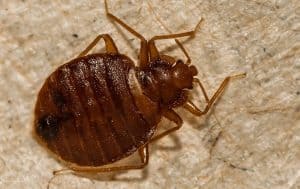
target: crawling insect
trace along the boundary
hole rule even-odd
[[[173,109],[181,106],[196,116],[206,114],[223,91],[231,79],[246,75],[243,74],[227,77],[210,99],[199,79],[195,78],[197,71],[196,67],[190,64],[190,59],[184,47],[177,40],[176,42],[187,57],[187,63],[169,56],[160,54],[155,45],[155,40],[172,39],[194,35],[201,22],[197,24],[195,30],[181,33],[155,36],[148,40],[121,20],[109,12],[106,0],[104,0],[106,13],[108,17],[120,25],[140,40],[139,66],[135,66],[132,60],[124,54],[120,54],[112,38],[107,34],[99,35],[78,57],[59,67],[47,78],[39,92],[35,108],[34,133],[37,139],[59,159],[63,161],[69,169],[74,171],[105,172],[143,168],[148,164],[149,158],[148,148],[149,144],[179,129],[183,123],[182,119]],[[207,103],[206,107],[201,111],[188,98],[188,93],[195,85],[199,85]],[[138,151],[141,163],[133,165],[103,167],[133,154]],[[156,136],[157,126],[163,116],[177,125]],[[87,54],[102,38],[105,43],[106,53]]]

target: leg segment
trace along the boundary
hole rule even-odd
[[[58,175],[66,173],[71,171],[86,172],[97,172],[97,173],[101,172],[105,172],[122,171],[134,169],[141,169],[145,167],[148,163],[149,161],[149,157],[148,144],[144,145],[146,146],[140,148],[138,151],[141,160],[141,164],[137,165],[127,165],[123,166],[107,167],[74,167],[70,167],[70,169],[64,169],[56,171],[53,172],[53,177],[48,181],[47,188],[48,189],[50,188],[50,184],[54,178]]]
[[[148,64],[148,49],[147,40],[140,34],[133,29],[120,19],[109,12],[108,9],[107,0],[104,0],[105,5],[106,15],[114,21],[115,21],[119,24],[129,32],[141,40],[141,44],[139,57],[140,61],[140,67],[146,67]]]
[[[176,126],[168,130],[167,130],[160,134],[152,138],[150,141],[151,142],[155,141],[175,131],[181,128],[181,127],[183,123],[182,119],[181,118],[174,110],[170,109],[171,110],[167,110],[163,113],[163,117],[164,116],[168,119],[176,123]]]
[[[185,64],[189,65],[191,62],[191,61],[190,57],[188,53],[184,47],[179,40],[175,39],[175,41],[180,48],[183,52],[185,55],[187,59]],[[151,4],[149,3],[151,2],[147,2],[149,6],[149,7],[153,13],[157,20],[162,26],[164,29],[170,33],[172,33],[165,25],[161,20],[159,16],[155,13]]]
[[[198,84],[200,86],[201,90],[204,95],[205,99],[208,104],[209,100],[209,99],[207,94],[202,83],[201,82],[198,78],[194,78],[194,82]]]
[[[111,35],[105,34],[101,34],[103,35],[98,35],[88,46],[85,50],[81,52],[78,56],[79,57],[85,56],[99,41],[103,38],[105,42],[105,45],[107,53],[118,53],[118,50],[113,40],[110,36]]]
[[[87,172],[105,172],[122,171],[134,169],[141,169],[145,167],[148,163],[149,161],[149,157],[148,144],[146,144],[145,147],[141,147],[138,151],[141,160],[141,164],[137,165],[126,165],[122,166],[106,167],[81,167],[71,166],[70,169],[74,170],[72,171]]]
[[[165,35],[155,36],[150,39],[148,43],[150,54],[150,60],[154,60],[158,58],[159,58],[159,54],[158,49],[157,49],[155,44],[155,40],[169,39],[173,39],[177,38],[184,37],[188,36],[193,37],[195,34],[202,21],[202,18],[198,23],[193,31],[183,32],[184,33],[171,34]],[[187,57],[189,63],[190,62],[190,58],[187,52],[181,43],[177,40],[175,40],[177,44],[178,44],[180,48],[184,53]]]
[[[204,110],[202,111],[194,105],[191,101],[187,101],[187,102],[183,107],[187,110],[193,114],[197,116],[200,116],[207,113],[212,106],[213,104],[216,100],[224,91],[224,90],[229,83],[230,80],[233,79],[246,76],[246,73],[242,73],[244,74],[239,74],[237,75],[226,77],[218,89],[214,94],[212,98],[208,100],[208,98],[203,86],[202,85],[198,79],[194,80],[200,85],[202,92],[203,92],[207,102],[207,104]]]
[[[181,42],[177,39],[175,39],[175,41],[179,47],[183,52],[185,55],[187,59],[185,63],[185,64],[190,65],[191,63],[191,59],[188,53]]]

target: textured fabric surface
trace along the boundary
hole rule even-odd
[[[223,95],[209,114],[198,118],[181,109],[176,110],[186,122],[179,131],[151,145],[149,165],[142,171],[131,171],[115,175],[118,179],[114,177],[101,174],[96,175],[92,174],[80,176],[70,174],[60,175],[51,180],[50,188],[143,188],[147,189],[158,188],[168,189],[183,188],[255,188],[296,189],[300,188],[300,11],[300,0],[268,0],[260,1],[238,0],[188,0],[144,1],[134,0],[122,1],[118,0],[109,2],[111,11],[147,38],[156,35],[169,33],[161,26],[162,22],[171,32],[181,32],[193,29],[201,17],[204,21],[193,39],[181,39],[199,71],[198,75],[211,97],[226,76],[246,72],[247,78],[233,80]],[[34,105],[37,94],[46,77],[60,65],[78,55],[99,33],[110,33],[121,51],[136,61],[140,41],[105,17],[103,1],[98,0],[38,1],[0,0],[0,181],[0,188],[46,188],[53,171],[64,167],[35,141],[31,135]],[[183,59],[184,55],[178,48],[172,39],[156,43],[162,52]],[[203,108],[205,104],[203,97],[197,88],[193,94],[193,100]],[[163,119],[161,126],[172,127],[171,123]],[[95,51],[104,51],[102,42]]]

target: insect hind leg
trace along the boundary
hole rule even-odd
[[[98,42],[102,39],[104,39],[105,43],[105,45],[107,53],[112,53],[117,54],[118,52],[117,46],[115,44],[113,40],[110,36],[109,34],[100,34],[102,35],[98,35],[88,46],[88,47],[79,54],[78,57],[81,57],[87,55],[87,54],[91,49],[95,47]]]

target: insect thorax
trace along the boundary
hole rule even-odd
[[[180,60],[173,64],[171,64],[164,60],[158,59],[152,63],[150,67],[138,71],[138,77],[142,87],[146,95],[154,101],[159,102],[161,106],[171,108],[179,106],[185,103],[187,99],[187,93],[188,89],[193,89],[193,78],[197,73],[197,69],[193,66],[189,66],[185,64]]]

